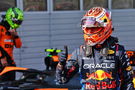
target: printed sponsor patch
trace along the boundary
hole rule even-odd
[[[99,82],[95,85],[94,85],[90,83],[86,83],[85,88],[87,90],[95,90],[95,88],[98,90],[105,90],[112,89],[116,88],[116,81],[109,81],[112,83],[104,82],[100,82],[102,81]]]
[[[133,68],[130,66],[129,66],[125,69],[128,71],[129,71]]]
[[[5,39],[4,42],[13,42],[13,40],[9,39]]]
[[[114,54],[115,53],[114,50],[108,50],[108,54]]]
[[[106,63],[98,64],[99,63],[95,64],[94,63],[92,64],[84,64],[83,67],[84,69],[97,68],[115,68],[115,63],[111,63],[111,64]]]

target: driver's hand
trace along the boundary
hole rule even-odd
[[[59,63],[62,65],[65,65],[67,58],[66,53],[64,52],[62,52],[59,59]]]
[[[3,67],[8,66],[8,63],[6,58],[2,58],[1,61],[1,63]]]
[[[9,30],[8,30],[12,36],[18,36],[16,29],[11,29]]]

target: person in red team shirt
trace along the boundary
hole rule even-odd
[[[84,16],[81,21],[81,25],[84,35],[84,45],[81,45],[80,48],[74,50],[69,60],[66,60],[66,55],[64,51],[62,54],[60,60],[57,66],[56,73],[56,84],[62,84],[66,83],[70,80],[73,75],[79,71],[81,79],[82,89],[83,90],[133,90],[133,85],[132,81],[133,77],[133,72],[132,68],[130,64],[123,45],[118,44],[118,38],[111,36],[113,29],[112,25],[111,12],[101,7],[94,7],[89,10],[88,10]]]

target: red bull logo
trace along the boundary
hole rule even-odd
[[[90,83],[86,83],[85,88],[87,90],[96,90],[94,89],[99,90],[103,89],[101,90],[106,89],[104,90],[112,89],[116,88],[116,81],[110,81],[109,85],[107,82],[99,82],[95,85],[94,85]]]
[[[95,79],[96,80],[103,80],[109,78],[109,79],[113,79],[111,74],[108,73],[102,70],[97,70],[97,71],[91,74],[87,73],[86,76],[89,77],[85,80]]]
[[[97,71],[91,74],[87,73],[86,76],[89,77],[85,80],[89,80],[92,79],[97,80],[97,84],[95,85],[94,85],[90,83],[86,83],[85,88],[86,89],[90,89],[91,90],[91,89],[95,90],[96,87],[97,90],[102,89],[107,89],[116,88],[116,81],[110,81],[110,83],[108,83],[104,81],[101,80],[107,79],[110,78],[108,79],[113,79],[112,76],[112,74],[110,74],[102,70],[97,70]],[[99,81],[99,82],[98,83],[98,81]]]

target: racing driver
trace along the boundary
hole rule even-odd
[[[75,73],[79,72],[81,80],[82,90],[133,90],[133,85],[132,81],[133,77],[133,72],[132,67],[131,67],[123,45],[118,44],[118,39],[115,37],[111,36],[113,29],[112,25],[111,12],[101,7],[94,7],[87,11],[86,13],[83,17],[81,21],[81,25],[84,35],[84,45],[82,45],[77,49],[74,50],[72,54],[70,59],[66,61],[66,56],[64,51],[62,54],[60,60],[57,66],[56,73],[56,84],[63,84],[68,82]]]
[[[10,66],[16,66],[15,61],[14,63],[13,53],[14,45],[16,48],[20,48],[22,46],[22,42],[19,36],[18,35],[17,30],[15,29],[19,28],[19,27],[21,24],[23,20],[23,13],[19,8],[13,7],[14,8],[10,8],[7,10],[5,15],[2,15],[3,20],[0,23],[0,71],[1,71],[5,68],[3,67]],[[12,71],[10,72],[9,72],[4,75],[0,78],[1,81],[10,81],[15,80],[15,73],[16,72]]]

